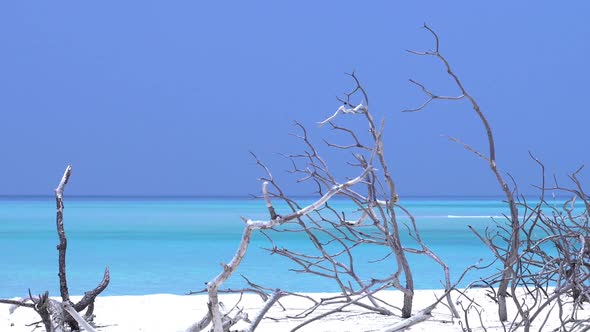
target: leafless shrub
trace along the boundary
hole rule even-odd
[[[293,331],[333,313],[341,311],[344,307],[355,306],[384,315],[394,315],[398,309],[402,318],[411,318],[414,292],[414,278],[407,258],[407,254],[426,255],[440,265],[444,276],[445,298],[453,315],[459,316],[449,293],[453,288],[448,267],[422,240],[414,218],[410,212],[399,203],[399,197],[385,157],[383,138],[383,121],[378,127],[369,109],[368,95],[355,73],[351,73],[355,87],[340,100],[342,104],[333,115],[320,122],[320,126],[329,125],[332,130],[344,137],[344,144],[325,140],[326,148],[344,152],[350,158],[347,163],[354,172],[361,175],[342,183],[330,169],[328,161],[323,158],[319,146],[313,143],[306,128],[299,123],[295,124],[300,133],[295,136],[304,144],[305,152],[286,155],[292,166],[291,173],[299,176],[298,183],[310,183],[316,188],[317,200],[306,206],[295,199],[284,190],[266,165],[254,155],[256,162],[264,170],[262,197],[266,201],[269,214],[269,221],[252,221],[244,218],[246,225],[238,251],[232,260],[215,279],[206,285],[209,296],[209,313],[188,331],[197,331],[206,327],[212,320],[214,331],[219,332],[227,330],[223,325],[224,318],[229,319],[228,314],[221,311],[217,297],[220,285],[231,275],[245,254],[253,230],[260,230],[269,239],[270,247],[266,249],[272,254],[285,257],[295,264],[294,272],[309,274],[332,280],[339,290],[340,294],[313,302],[311,306],[298,315],[290,318],[298,318],[303,320]],[[381,264],[386,277],[365,276],[359,267],[359,257],[355,253],[359,247],[385,248],[383,258],[374,260],[372,264]],[[281,246],[275,239],[276,233],[301,234],[310,242],[309,250]],[[404,294],[401,309],[379,297],[378,291],[392,288],[399,290]],[[353,126],[340,125],[337,121],[345,115],[361,121],[368,130],[368,135]],[[441,299],[404,323],[408,326],[427,318],[434,307]],[[355,211],[340,211],[332,199],[335,195],[341,197]],[[408,232],[414,243],[402,243],[400,232]],[[289,211],[279,213],[272,201],[282,202],[282,209]],[[334,308],[315,316],[316,309],[327,307]],[[350,219],[347,215],[353,213],[359,214],[358,218]],[[407,223],[399,222],[400,214],[407,218]],[[236,291],[255,291],[250,288]],[[265,294],[268,303],[270,296]]]
[[[309,253],[279,246],[273,241],[272,233],[267,236],[272,244],[269,252],[288,258],[299,266],[294,272],[313,274],[333,280],[342,294],[342,298],[351,301],[351,296],[366,294],[371,305],[362,304],[367,309],[383,314],[392,314],[391,310],[382,305],[383,301],[375,297],[373,290],[391,286],[405,293],[400,315],[405,319],[411,316],[414,287],[414,278],[406,254],[427,255],[442,267],[445,279],[444,287],[450,291],[451,283],[448,267],[422,240],[414,219],[410,212],[398,203],[399,197],[385,157],[383,138],[383,121],[378,128],[369,107],[369,96],[356,75],[352,72],[351,77],[355,84],[354,88],[340,100],[343,104],[333,115],[321,122],[320,126],[327,125],[344,137],[344,143],[325,140],[326,145],[332,149],[347,151],[351,158],[347,163],[352,167],[364,168],[372,161],[375,166],[365,178],[361,186],[350,187],[338,194],[356,207],[360,216],[352,220],[347,218],[347,214],[328,202],[325,206],[302,218],[294,220],[285,227],[271,231],[278,232],[304,233],[313,243],[314,253]],[[300,182],[309,182],[314,184],[319,195],[336,183],[328,165],[302,125],[297,123],[302,134],[297,135],[307,149],[304,153],[288,155],[293,165],[292,173],[300,175]],[[373,262],[382,264],[384,272],[394,267],[388,276],[381,278],[362,278],[354,252],[357,248],[367,246],[382,247],[387,249],[383,259]],[[275,198],[283,201],[293,210],[297,209],[298,203],[286,195],[265,166],[257,160],[267,173],[265,180],[272,184]],[[362,135],[362,131],[336,122],[344,114],[361,121],[368,127],[368,135]],[[408,231],[416,246],[402,243],[400,232]],[[399,221],[400,215],[408,218],[408,224]],[[457,313],[449,298],[450,307]]]
[[[435,40],[435,49],[426,52],[408,51],[414,55],[435,57],[441,62],[461,93],[455,96],[440,96],[433,93],[421,83],[410,80],[426,94],[427,100],[420,106],[406,112],[416,112],[424,109],[434,100],[467,100],[485,128],[489,151],[487,155],[452,137],[448,137],[487,162],[505,196],[510,212],[502,221],[496,221],[496,227],[488,228],[483,235],[470,226],[471,231],[485,244],[502,267],[499,272],[481,280],[480,284],[499,287],[489,296],[498,304],[498,318],[504,330],[514,330],[522,327],[527,332],[534,323],[543,328],[549,320],[558,320],[557,329],[567,331],[590,329],[588,318],[577,314],[585,301],[590,301],[588,285],[590,261],[588,261],[590,232],[588,225],[590,202],[578,177],[581,168],[569,176],[573,185],[569,187],[560,186],[556,178],[554,187],[546,187],[544,165],[531,154],[531,158],[539,165],[542,171],[542,184],[538,187],[540,194],[536,202],[527,201],[525,195],[519,195],[517,183],[510,175],[504,176],[497,167],[495,145],[491,127],[476,101],[468,92],[445,58],[439,51],[439,39],[435,31],[425,24],[424,28],[432,34]],[[475,309],[483,329],[482,311],[477,310],[472,300],[467,306],[460,304],[465,317],[462,321],[463,331],[472,331],[467,314]],[[546,197],[548,192],[556,196],[571,195],[562,205],[549,202]],[[511,298],[515,312],[509,321],[506,297]],[[512,187],[508,185],[506,177],[512,182]]]

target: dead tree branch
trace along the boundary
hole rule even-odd
[[[268,195],[268,182],[263,182],[262,189],[270,216],[276,218],[264,221],[260,221],[248,219],[244,219],[245,226],[239,246],[234,256],[229,263],[223,265],[223,270],[213,279],[207,283],[207,287],[209,299],[210,314],[214,332],[224,332],[222,319],[223,315],[220,309],[220,305],[218,297],[218,289],[233,273],[244,257],[249,245],[253,231],[258,230],[269,229],[287,222],[294,219],[300,218],[319,208],[335,195],[351,186],[361,182],[368,172],[371,171],[371,167],[366,167],[361,174],[355,178],[340,184],[335,185],[319,199],[313,203],[298,210],[284,216],[277,215]]]
[[[104,276],[96,288],[90,291],[86,292],[81,300],[75,304],[71,303],[68,286],[66,267],[67,239],[64,224],[64,208],[63,197],[65,188],[69,180],[72,170],[72,166],[68,165],[58,185],[55,190],[56,208],[56,227],[59,239],[59,244],[57,245],[58,255],[58,271],[60,291],[62,302],[60,302],[50,299],[48,292],[36,298],[29,294],[29,297],[33,304],[26,303],[26,300],[17,301],[0,299],[0,303],[11,304],[24,307],[33,308],[41,317],[47,332],[66,331],[66,324],[71,331],[78,331],[81,325],[85,330],[94,331],[88,322],[93,320],[93,316],[94,302],[96,298],[108,285],[110,281],[110,276],[108,266],[105,270]],[[77,313],[87,309],[84,319]]]
[[[435,40],[435,49],[426,52],[410,51],[408,52],[421,56],[430,56],[434,57],[442,62],[448,74],[452,79],[461,93],[458,97],[439,97],[435,95],[422,85],[413,80],[409,80],[420,87],[428,97],[427,101],[421,106],[415,109],[408,111],[419,111],[425,108],[429,103],[435,99],[448,99],[452,100],[467,99],[484,127],[486,133],[488,146],[488,155],[486,156],[479,152],[473,149],[468,144],[460,143],[466,148],[488,162],[490,168],[502,190],[506,198],[510,211],[509,222],[510,220],[510,231],[507,251],[505,255],[500,258],[504,265],[501,279],[499,283],[498,298],[498,312],[500,320],[507,321],[507,315],[506,300],[509,283],[514,273],[514,265],[518,256],[518,248],[520,240],[520,224],[518,211],[513,193],[498,168],[496,162],[496,154],[495,143],[491,127],[487,119],[476,100],[466,89],[456,73],[454,72],[446,58],[439,51],[439,38],[435,31],[425,24],[424,28],[431,33]]]

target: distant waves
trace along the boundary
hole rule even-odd
[[[453,219],[483,219],[498,218],[502,218],[505,216],[497,215],[447,215],[446,218]]]
[[[500,215],[414,215],[413,217],[416,219],[422,219],[426,218],[431,219],[481,219],[504,218],[504,216]],[[409,218],[408,216],[402,215],[398,217],[401,218]]]

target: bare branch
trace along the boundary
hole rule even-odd
[[[57,209],[56,225],[60,243],[57,247],[59,254],[58,262],[59,268],[59,272],[60,292],[63,302],[70,302],[67,283],[66,268],[66,262],[67,240],[65,233],[63,222],[63,211],[64,207],[63,202],[63,192],[71,174],[72,166],[68,165],[60,182],[55,190],[56,203]]]

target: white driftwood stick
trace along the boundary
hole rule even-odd
[[[354,108],[347,108],[343,105],[338,108],[334,114],[323,121],[322,121],[318,123],[320,127],[324,125],[329,122],[335,118],[336,118],[339,113],[348,114],[357,114],[362,113],[367,111],[367,107],[362,105],[361,103]]]
[[[343,222],[346,224],[350,226],[361,226],[368,215],[369,214],[365,211],[363,211],[363,212],[359,219],[357,220],[344,220]]]
[[[267,208],[269,211],[271,221],[272,220],[276,219],[277,215],[275,210],[270,199],[268,192],[268,182],[264,181],[262,186],[262,190],[263,196],[266,202]]]
[[[66,315],[64,310],[64,306],[61,302],[48,298],[47,299],[47,308],[50,315],[50,319],[53,327],[53,332],[66,332],[65,327]]]
[[[187,332],[199,332],[205,329],[210,323],[212,319],[211,314],[212,313],[208,310],[206,315],[199,321],[190,326],[186,331]]]
[[[437,302],[421,310],[415,315],[409,318],[408,318],[380,331],[381,332],[394,332],[404,330],[411,326],[421,322],[429,319],[432,317],[431,312],[436,306],[439,302]]]
[[[14,298],[13,300],[16,301],[20,302],[25,303],[28,301],[31,301],[30,297],[27,295],[28,296]],[[16,310],[17,309],[21,307],[22,306],[18,304],[14,304],[9,307],[9,314],[12,315]]]
[[[78,323],[79,325],[87,331],[92,332],[96,332],[96,330],[85,320],[81,317],[77,311],[73,308],[71,304],[66,302],[63,305],[64,310],[68,312]]]
[[[264,305],[258,312],[254,318],[248,329],[243,331],[244,332],[254,332],[260,322],[273,305],[284,295],[284,293],[277,289],[272,295],[265,303]]]
[[[248,219],[246,222],[247,226],[251,226],[255,229],[267,229],[283,223],[290,220],[304,216],[309,213],[320,208],[330,199],[335,195],[340,192],[362,181],[370,170],[372,170],[372,167],[367,167],[359,176],[344,183],[340,184],[334,186],[319,199],[313,203],[301,209],[283,217],[268,221],[255,221]]]

